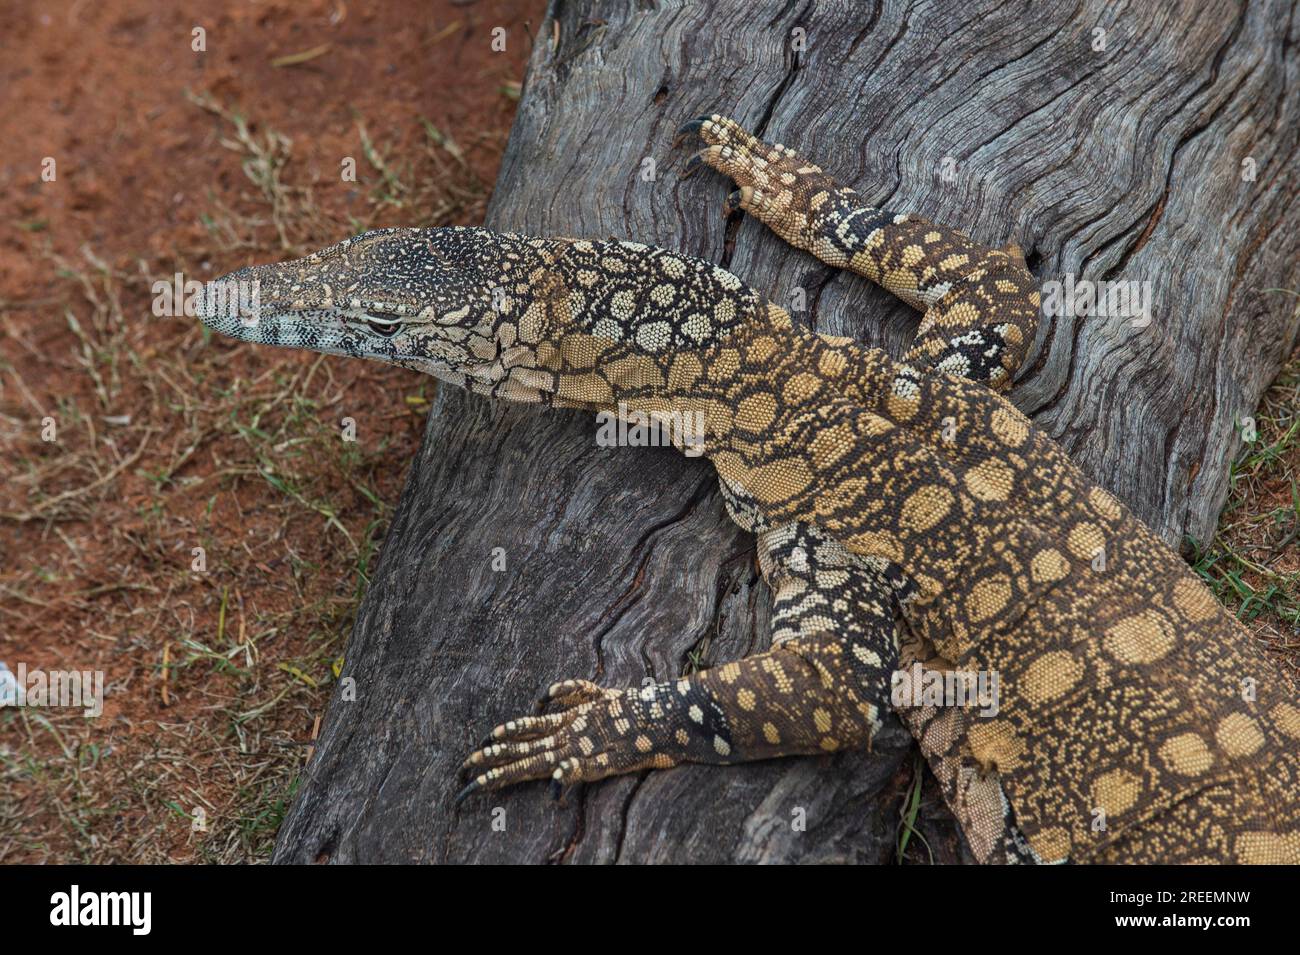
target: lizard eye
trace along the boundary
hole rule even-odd
[[[360,317],[371,332],[387,338],[393,337],[403,324],[403,316],[394,313],[372,310],[368,310]]]

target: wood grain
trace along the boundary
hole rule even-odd
[[[1270,288],[1300,288],[1300,192],[1295,175],[1300,129],[1300,25],[1292,4],[1044,4],[979,2],[847,3],[766,1],[745,3],[555,3],[541,27],[487,225],[525,233],[637,238],[718,261],[820,330],[853,335],[901,354],[918,317],[876,288],[789,249],[751,220],[724,221],[720,205],[730,186],[712,173],[678,182],[687,153],[669,148],[674,127],[698,113],[727,112],[768,139],[794,145],[875,201],[961,227],[986,243],[1020,242],[1037,277],[1149,281],[1154,315],[1148,327],[1093,315],[1048,322],[1013,397],[1096,479],[1123,498],[1171,543],[1210,537],[1239,440],[1234,422],[1250,412],[1297,337],[1296,299]],[[752,542],[727,522],[710,467],[663,450],[597,448],[589,416],[501,406],[442,388],[345,656],[358,698],[332,700],[317,751],[278,837],[277,862],[889,861],[896,849],[899,809],[917,766],[910,740],[892,723],[871,752],[725,768],[688,767],[585,786],[558,805],[536,784],[451,809],[457,764],[495,722],[524,713],[549,682],[577,675],[620,687],[739,657],[766,647],[768,593],[755,572]],[[949,825],[931,799],[921,813],[937,858],[959,858]],[[491,569],[495,547],[504,548],[506,570]]]

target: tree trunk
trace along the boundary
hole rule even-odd
[[[721,215],[728,184],[711,172],[678,182],[688,151],[669,148],[675,126],[696,114],[726,112],[766,139],[791,144],[876,202],[962,228],[985,243],[1019,242],[1039,280],[1133,280],[1150,285],[1151,323],[1094,315],[1048,319],[1013,397],[1097,480],[1124,499],[1171,543],[1210,539],[1239,440],[1236,421],[1250,413],[1296,339],[1296,299],[1271,289],[1300,287],[1300,193],[1287,173],[1300,151],[1300,22],[1288,3],[1208,3],[1151,9],[1084,0],[1081,6],[952,1],[923,3],[787,2],[554,4],[535,39],[526,86],[486,224],[501,231],[637,239],[717,261],[815,327],[903,352],[918,316],[869,283],[788,248],[753,220]],[[590,415],[502,405],[441,388],[345,657],[356,700],[334,693],[317,750],[278,838],[276,861],[889,861],[897,848],[900,807],[918,766],[911,740],[892,722],[871,752],[639,774],[579,788],[558,804],[536,783],[452,807],[458,764],[496,722],[527,712],[549,682],[579,676],[618,688],[755,653],[768,645],[768,592],[755,571],[753,541],[727,521],[711,466],[664,449],[597,448]],[[939,807],[924,805],[930,845],[939,860],[961,857]]]

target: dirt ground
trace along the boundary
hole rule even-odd
[[[354,613],[417,444],[434,381],[397,368],[212,340],[194,320],[152,315],[153,283],[180,275],[203,281],[249,263],[292,257],[376,225],[442,225],[480,221],[508,133],[543,0],[363,4],[352,0],[209,3],[201,15],[142,0],[0,6],[0,484],[0,663],[105,672],[106,711],[94,720],[73,709],[0,708],[0,862],[258,861],[266,859],[339,667]],[[1259,438],[1241,457],[1219,538],[1203,547],[1197,569],[1293,666],[1300,646],[1300,490],[1300,362],[1292,362],[1257,413]],[[341,440],[343,417],[355,419],[356,442]],[[505,29],[505,51],[491,49],[496,27]],[[356,163],[355,183],[340,175],[348,158]]]
[[[364,4],[353,1],[208,3],[202,14],[145,0],[0,6],[0,432],[0,663],[104,671],[108,693],[104,715],[88,721],[78,709],[0,709],[0,861],[243,861],[265,859],[335,675],[357,603],[417,445],[432,380],[400,369],[211,341],[193,319],[153,317],[151,284],[178,274],[203,281],[243,265],[298,255],[376,225],[445,225],[480,221],[512,120],[531,40],[545,8],[540,0]],[[342,441],[339,420],[356,420],[356,443]],[[495,27],[504,28],[505,51],[491,48]],[[355,162],[355,183],[342,179],[346,158]]]

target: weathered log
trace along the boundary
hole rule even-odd
[[[1294,174],[1300,131],[1300,24],[1291,5],[1214,3],[1153,8],[984,2],[885,3],[763,2],[627,4],[614,0],[596,5],[556,3],[538,33],[524,94],[486,224],[497,229],[542,234],[625,237],[686,251],[722,263],[820,330],[853,335],[901,354],[918,316],[866,282],[789,249],[753,220],[722,219],[727,184],[713,174],[677,181],[686,154],[669,149],[675,125],[697,113],[728,112],[766,138],[795,145],[875,201],[961,227],[987,243],[1020,242],[1037,277],[1147,281],[1154,305],[1151,324],[1094,315],[1048,321],[1013,399],[1172,543],[1210,538],[1238,440],[1234,420],[1249,414],[1296,338],[1295,300],[1267,289],[1300,286],[1300,207]],[[317,751],[279,836],[276,861],[886,861],[896,845],[899,803],[915,767],[910,740],[892,724],[870,752],[724,768],[693,766],[588,785],[555,804],[543,785],[524,786],[452,809],[457,764],[495,722],[525,712],[550,681],[577,675],[618,687],[745,655],[766,646],[768,593],[754,570],[752,542],[727,521],[710,466],[663,449],[597,448],[591,416],[507,406],[441,388],[346,654],[358,698],[332,700]]]

